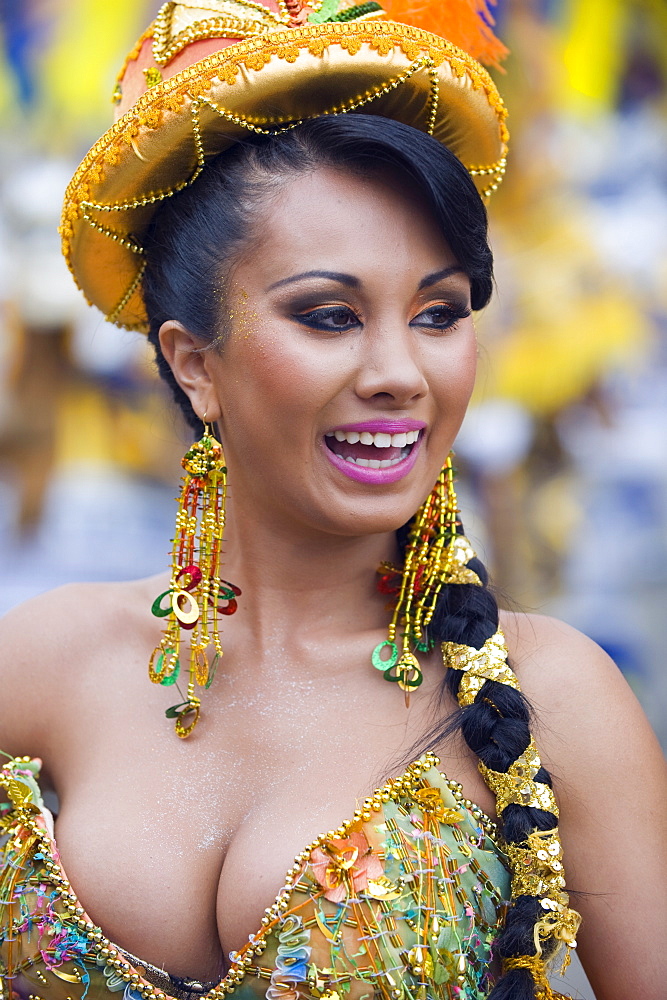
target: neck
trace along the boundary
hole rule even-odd
[[[382,560],[398,560],[395,534],[391,532],[353,537],[334,535],[305,528],[254,519],[235,510],[233,503],[228,502],[221,576],[240,586],[243,592],[239,602],[249,639],[258,654],[269,651],[272,646],[314,639],[326,632],[329,637],[386,628],[388,621],[386,598],[377,592],[377,568]]]

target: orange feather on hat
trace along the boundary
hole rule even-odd
[[[508,50],[493,33],[492,26],[495,22],[488,5],[496,0],[382,0],[382,5],[390,19],[415,26],[442,36],[467,52],[482,63],[500,68],[499,62],[508,54]]]

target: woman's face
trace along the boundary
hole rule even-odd
[[[428,207],[394,174],[367,179],[327,167],[285,182],[277,195],[261,209],[257,240],[234,272],[226,304],[230,333],[221,349],[207,353],[207,364],[217,405],[234,506],[317,529],[347,535],[393,530],[413,515],[433,486],[461,424],[473,386],[476,362],[476,340],[470,312],[470,283],[431,218]]]

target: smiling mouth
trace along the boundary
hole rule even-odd
[[[376,469],[386,469],[397,465],[410,455],[422,432],[417,429],[401,433],[390,434],[385,432],[351,431],[336,430],[325,434],[325,444],[330,451],[345,461],[358,466]]]

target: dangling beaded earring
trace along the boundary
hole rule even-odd
[[[225,521],[226,471],[222,446],[212,433],[204,414],[204,435],[191,446],[181,461],[186,474],[183,478],[172,551],[172,571],[169,589],[155,598],[151,610],[156,617],[169,619],[161,641],[151,655],[148,671],[151,681],[166,686],[177,685],[181,669],[181,646],[184,631],[189,633],[189,659],[187,691],[181,702],[166,710],[166,716],[175,720],[175,731],[179,737],[186,738],[194,729],[200,717],[200,699],[195,693],[195,685],[205,688],[210,687],[222,653],[217,615],[232,615],[236,610],[240,588],[219,578],[219,562]],[[212,660],[209,664],[208,646],[213,646]]]
[[[405,694],[406,707],[409,706],[410,693],[422,684],[423,674],[411,647],[419,651],[428,651],[435,645],[428,637],[428,628],[442,586],[461,574],[468,543],[462,536],[457,536],[457,500],[454,485],[454,471],[450,454],[432,491],[415,516],[409,535],[403,568],[398,568],[390,563],[381,563],[379,587],[381,592],[393,595],[396,599],[387,639],[377,645],[372,654],[372,665],[382,671],[386,680],[397,683]],[[400,651],[396,636],[401,630]]]

